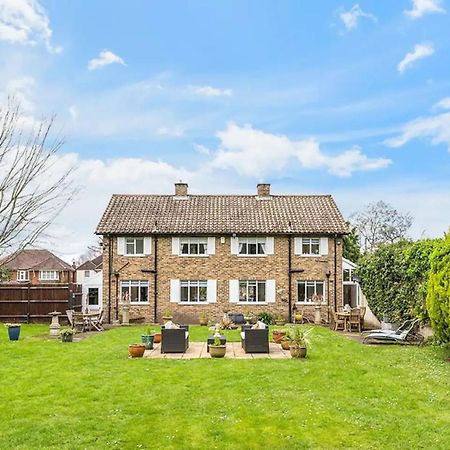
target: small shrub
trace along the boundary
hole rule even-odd
[[[274,316],[269,312],[262,312],[257,315],[257,319],[263,322],[267,325],[272,325],[274,322]]]

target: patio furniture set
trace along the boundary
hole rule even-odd
[[[332,320],[331,324],[335,331],[337,331],[340,329],[345,332],[347,331],[351,332],[355,329],[359,332],[361,332],[363,328],[364,322],[364,318],[366,310],[366,307],[360,307],[358,308],[353,308],[346,310],[330,311],[331,313]]]
[[[95,312],[76,312],[73,310],[67,310],[66,312],[69,323],[75,332],[98,331],[104,331],[103,322],[103,309]]]

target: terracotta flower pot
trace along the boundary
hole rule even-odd
[[[287,350],[289,350],[290,349],[291,341],[287,340],[283,340],[282,339],[281,344],[282,349]]]
[[[278,344],[280,344],[283,338],[286,334],[286,332],[284,331],[273,331],[272,336],[274,342]]]
[[[294,358],[305,358],[307,353],[307,348],[305,347],[291,346],[290,349],[291,357]]]
[[[226,345],[217,345],[219,346],[210,345],[209,348],[209,352],[212,358],[222,358],[225,356],[226,352]]]
[[[154,336],[153,342],[156,343],[160,343],[161,341],[161,333],[155,333]]]
[[[130,345],[129,346],[129,356],[133,358],[138,358],[143,357],[145,350],[145,345],[143,344],[132,344]]]
[[[202,326],[206,326],[208,323],[208,319],[206,318],[200,318],[199,320],[199,324]]]

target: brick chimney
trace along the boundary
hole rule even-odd
[[[261,183],[257,185],[257,196],[260,197],[270,197],[270,184]]]
[[[178,197],[187,197],[188,195],[188,185],[189,184],[181,182],[175,183],[175,196]]]

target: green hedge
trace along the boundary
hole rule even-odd
[[[443,241],[439,242],[431,256],[431,268],[428,283],[427,305],[430,319],[437,342],[444,343],[450,342],[450,232]]]
[[[390,321],[399,322],[411,317],[426,314],[426,301],[428,273],[430,269],[430,255],[440,240],[424,240],[416,242],[404,241],[395,244],[383,245],[376,252],[364,256],[359,263],[358,274],[361,279],[361,285],[372,312],[381,320],[386,315]]]

